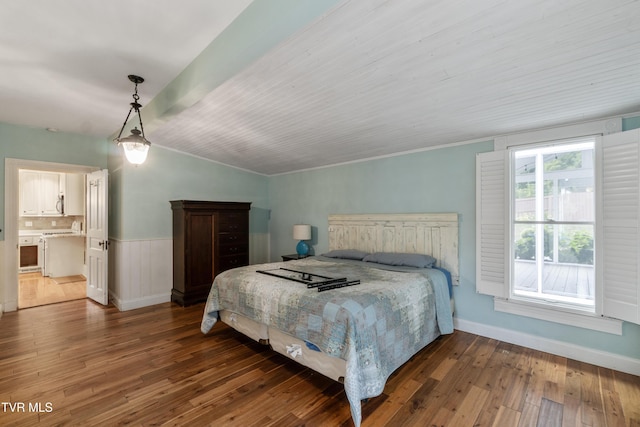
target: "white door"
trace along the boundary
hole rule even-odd
[[[99,303],[104,305],[108,305],[108,177],[108,170],[100,170],[87,175],[86,192],[86,247],[87,269],[87,296]]]

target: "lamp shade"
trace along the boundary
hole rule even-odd
[[[130,136],[118,139],[119,144],[123,146],[124,152],[127,159],[130,163],[137,165],[144,163],[148,153],[150,145],[149,141],[145,139],[137,128],[131,130],[132,134]]]
[[[296,240],[310,240],[311,238],[311,226],[307,224],[296,224],[293,228],[293,238]]]
[[[149,145],[145,145],[137,143],[122,143],[124,150],[125,155],[128,161],[132,164],[138,165],[144,163],[146,159],[149,149]]]

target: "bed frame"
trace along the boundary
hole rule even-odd
[[[453,284],[459,284],[458,235],[458,213],[424,213],[420,214],[369,214],[329,215],[329,249],[356,249],[368,252],[395,252],[428,254],[436,258],[438,267],[446,268],[451,273]],[[275,329],[222,309],[219,316],[223,322],[249,337],[261,343],[270,345],[272,349],[334,380],[342,382],[346,368],[346,361],[330,356],[320,352],[306,351],[299,355],[292,354],[292,346],[305,347],[305,342]]]

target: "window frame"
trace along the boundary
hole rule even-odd
[[[619,144],[624,144],[640,158],[640,130],[621,132],[622,119],[619,117],[575,125],[497,137],[494,141],[494,152],[477,153],[476,170],[476,292],[494,296],[494,310],[620,335],[623,321],[640,323],[640,270],[626,269],[623,280],[616,282],[616,271],[610,259],[621,255],[615,246],[620,240],[613,237],[604,240],[603,228],[616,229],[616,206],[603,209],[603,154],[607,150],[607,158],[613,158],[615,149],[620,149]],[[595,150],[596,176],[596,186],[602,190],[596,192],[596,221],[595,240],[608,245],[609,261],[603,255],[604,249],[596,251],[595,267],[598,284],[596,288],[595,314],[559,304],[545,305],[534,302],[513,299],[510,294],[512,275],[510,259],[512,255],[511,238],[511,207],[509,203],[512,183],[508,148],[518,146],[597,135],[611,135],[610,144],[604,143],[602,137],[597,137]],[[640,228],[640,200],[631,212],[636,216],[625,224],[631,223],[636,234]],[[636,294],[636,298],[627,303],[621,296],[620,291]],[[631,258],[637,255],[640,262],[640,244],[632,247]],[[625,230],[618,227],[618,232]]]
[[[508,147],[508,183],[507,204],[509,211],[507,236],[509,244],[509,298],[515,301],[532,303],[551,308],[563,308],[569,312],[598,314],[597,290],[598,284],[596,279],[596,293],[593,304],[584,304],[574,300],[574,298],[555,298],[550,296],[547,300],[543,297],[528,295],[523,293],[517,294],[515,287],[515,243],[516,237],[514,225],[528,223],[539,225],[565,225],[573,221],[541,221],[537,220],[531,221],[519,221],[515,219],[515,204],[516,200],[515,193],[516,175],[515,171],[517,151],[532,150],[538,151],[548,147],[574,145],[585,143],[592,144],[593,156],[593,182],[596,199],[594,202],[594,209],[597,209],[598,197],[600,190],[598,183],[597,150],[599,136],[594,135],[575,138],[538,142]],[[597,238],[597,219],[598,215],[594,212],[594,220],[583,224],[593,226],[594,252],[597,254],[599,242]],[[595,260],[593,265],[595,273],[594,280],[597,276],[597,264]]]

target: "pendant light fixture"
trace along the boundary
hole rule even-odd
[[[139,98],[137,88],[138,84],[144,82],[144,78],[134,75],[128,75],[129,80],[135,84],[135,91],[133,95],[134,102],[130,103],[131,107],[118,136],[114,141],[123,147],[126,158],[131,163],[137,165],[144,163],[146,159],[151,143],[145,138],[140,109],[142,105],[138,103]],[[139,120],[140,130],[135,127],[131,131],[131,135],[125,137],[121,137],[132,111],[136,112]]]

